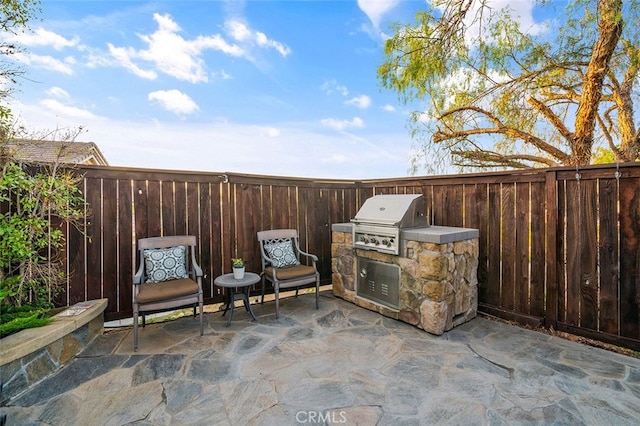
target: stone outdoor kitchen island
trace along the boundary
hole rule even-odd
[[[332,279],[334,295],[362,307],[413,325],[435,335],[439,335],[475,317],[477,313],[477,275],[479,250],[478,229],[431,226],[426,228],[401,230],[402,242],[399,255],[390,254],[353,247],[352,223],[332,224]],[[397,306],[376,302],[359,294],[358,275],[367,275],[362,266],[372,262],[383,268],[388,265],[393,270],[399,270],[397,297]]]

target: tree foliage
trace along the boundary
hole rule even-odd
[[[33,173],[28,172],[25,166],[11,161],[0,162],[0,200],[8,209],[0,215],[0,291],[2,303],[18,306],[27,303],[38,306],[50,304],[65,276],[60,260],[56,258],[56,251],[64,246],[64,234],[60,226],[66,223],[80,225],[81,219],[85,217],[86,211],[85,202],[79,189],[80,178],[74,174],[72,169],[62,168],[56,165],[42,166],[41,171]]]
[[[0,7],[0,32],[3,36],[0,40],[0,100],[4,100],[11,92],[18,78],[24,74],[24,70],[11,61],[11,57],[23,50],[18,45],[11,41],[11,37],[6,36],[16,35],[28,29],[28,23],[36,17],[40,11],[40,0],[2,0]],[[9,108],[0,102],[0,124],[3,130],[10,125],[11,113]]]
[[[639,6],[636,0],[573,0],[555,14],[556,18],[544,26],[538,25],[523,28],[510,9],[493,9],[491,0],[434,0],[429,9],[416,15],[416,24],[396,25],[394,35],[385,44],[385,62],[377,69],[382,85],[397,92],[404,102],[423,101],[425,106],[411,116],[412,134],[422,145],[414,160],[416,167],[427,158],[434,158],[433,152],[449,157],[453,164],[463,167],[523,168],[545,166],[590,164],[596,147],[604,146],[613,152],[616,161],[635,161],[640,156],[640,133],[634,119],[634,104],[639,96],[636,87],[640,62]],[[538,0],[536,4],[547,9],[556,7],[560,3]]]

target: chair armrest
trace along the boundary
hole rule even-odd
[[[267,253],[263,253],[263,256],[264,260],[269,264],[266,266],[270,266],[269,265],[274,268],[278,268],[274,265],[276,265],[276,262],[272,259],[265,254]]]
[[[319,261],[318,260],[318,257],[316,255],[308,253],[301,251],[300,250],[299,254],[310,258],[315,262]]]
[[[143,281],[144,268],[144,264],[142,262],[138,270],[134,276],[133,279],[133,283],[134,285],[141,284]]]

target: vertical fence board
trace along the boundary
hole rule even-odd
[[[108,299],[108,304],[114,304],[118,303],[118,260],[116,254],[118,251],[118,232],[112,232],[118,229],[119,224],[118,217],[118,202],[117,181],[113,179],[104,179],[103,182],[103,232],[101,256],[102,270],[102,275],[103,297]]]
[[[466,185],[469,189],[465,200],[468,200],[467,204],[468,208],[465,209],[465,227],[470,228],[479,229],[479,235],[478,274],[478,284],[479,300],[483,298],[487,291],[488,281],[488,258],[489,254],[488,241],[488,215],[489,211],[487,193],[487,184]]]
[[[218,300],[222,300],[222,294],[217,292],[213,287],[213,281],[215,277],[222,274],[222,253],[224,237],[223,238],[222,199],[224,192],[224,188],[229,186],[226,184],[214,183],[209,185],[209,199],[211,215],[211,226],[212,230],[211,239],[211,254],[209,270],[210,276],[208,282],[212,289],[213,296]]]
[[[515,187],[513,183],[502,184],[501,193],[501,212],[502,230],[501,234],[502,258],[501,272],[502,276],[501,305],[503,309],[513,311],[515,308],[515,275],[516,249],[516,230],[515,207]]]
[[[617,202],[618,198],[617,179],[599,179],[599,219],[600,223],[599,254],[600,276],[600,311],[599,330],[608,333],[615,334],[619,333],[618,286],[618,258],[619,254],[618,247],[619,242]]]
[[[490,184],[488,192],[489,211],[488,234],[487,244],[489,249],[488,251],[487,270],[487,281],[484,302],[492,306],[500,306],[501,282],[501,213],[500,184]]]
[[[560,284],[560,278],[563,265],[560,261],[562,257],[562,251],[561,246],[563,238],[563,229],[561,224],[563,215],[562,207],[564,198],[560,183],[557,177],[557,172],[553,171],[546,171],[545,176],[544,190],[546,231],[545,234],[546,245],[545,260],[546,265],[545,286],[545,293],[546,297],[545,308],[545,326],[550,327],[557,328],[558,320],[560,313],[559,309],[562,298],[559,293],[563,290]]]
[[[447,195],[445,203],[446,220],[447,226],[458,227],[462,227],[464,223],[463,213],[464,215],[464,196],[463,185],[454,185],[451,187],[447,187]]]
[[[147,233],[145,237],[160,236],[162,231],[161,222],[161,213],[160,190],[160,181],[156,180],[149,180],[147,183]],[[177,223],[178,212],[180,209],[180,203],[176,199],[176,207],[174,211],[176,223]],[[180,232],[176,224],[176,233]]]
[[[566,246],[567,236],[567,182],[564,180],[559,180],[557,190],[558,196],[557,217],[556,248],[556,272],[555,277],[550,275],[550,279],[556,286],[556,291],[550,294],[550,297],[557,297],[557,302],[554,309],[557,311],[556,320],[560,322],[566,322],[567,312],[566,314],[567,294],[567,280],[566,275],[567,267],[567,260],[566,256],[567,250]]]
[[[566,291],[565,315],[564,322],[569,325],[574,326],[579,326],[580,300],[581,265],[580,261],[582,238],[582,234],[579,227],[582,226],[584,211],[581,201],[581,182],[576,180],[570,180],[566,182],[567,205],[565,253],[566,259]]]
[[[91,237],[91,232],[93,232],[91,206],[88,201],[87,185],[88,179],[86,176],[82,181],[82,186],[81,191],[82,195],[87,202],[87,216],[82,224],[84,236],[80,230],[73,226],[67,227],[67,236],[66,251],[68,278],[68,284],[64,292],[58,295],[55,300],[64,300],[66,305],[71,305],[79,301],[87,300],[86,281],[86,250],[87,242]]]
[[[269,226],[263,229],[267,230],[270,229],[286,229],[291,226],[289,218],[291,209],[289,192],[291,191],[288,187],[280,186],[272,186],[273,194],[272,199],[272,203],[269,207],[269,210],[272,211],[272,219]]]
[[[448,226],[448,220],[446,212],[446,206],[448,198],[446,192],[446,187],[440,185],[432,187],[432,191],[433,197],[432,204],[434,225],[443,226]]]
[[[175,235],[184,235],[188,234],[187,227],[188,229],[188,202],[186,188],[186,182],[177,181],[174,186],[175,207],[173,220],[175,221]]]
[[[210,300],[214,296],[214,292],[212,284],[213,279],[215,279],[214,272],[212,268],[212,250],[214,231],[212,221],[211,183],[200,183],[198,188],[199,208],[199,229],[197,245],[198,253],[198,261],[203,271],[203,278],[202,282],[203,290],[203,299]]]
[[[136,260],[134,252],[132,205],[132,181],[125,179],[119,179],[118,184],[118,252],[116,256],[118,268],[118,303],[112,308],[122,312],[123,315],[132,316],[132,281],[136,266]],[[105,320],[118,319],[113,317],[109,318],[105,312]]]
[[[581,208],[583,212],[579,226],[580,238],[581,244],[579,248],[580,258],[580,327],[596,330],[598,321],[598,305],[597,244],[597,180],[593,179],[585,180],[581,182],[580,188],[581,190]]]
[[[530,305],[529,300],[531,289],[531,283],[529,273],[530,254],[529,252],[531,243],[529,230],[530,216],[530,188],[528,182],[518,182],[516,186],[515,194],[516,198],[516,206],[515,213],[516,217],[515,226],[515,268],[514,272],[515,280],[515,311],[523,313],[530,313]]]
[[[133,201],[134,223],[133,229],[134,229],[135,240],[149,236],[148,229],[148,217],[147,203],[148,193],[146,180],[135,180],[133,183]]]
[[[86,277],[86,294],[83,296],[87,299],[72,300],[71,303],[75,303],[81,301],[89,299],[98,299],[103,297],[102,284],[102,267],[103,221],[102,201],[104,197],[102,193],[102,179],[87,179],[87,194],[86,199],[91,207],[90,231],[91,239],[91,243],[87,245],[86,260],[86,266],[87,270]]]
[[[545,237],[547,233],[545,226],[545,183],[535,182],[531,184],[531,202],[530,206],[531,210],[531,232],[530,242],[531,246],[530,269],[530,304],[529,313],[534,316],[544,317],[545,313],[545,261],[546,257],[545,246]]]
[[[172,181],[161,181],[161,214],[162,222],[161,227],[163,236],[180,235],[176,230],[176,221],[175,208],[176,204],[175,193],[175,187],[176,183]]]
[[[620,182],[620,226],[622,235],[620,247],[620,332],[623,337],[634,339],[640,339],[640,244],[640,186],[637,178],[629,179],[624,177]]]

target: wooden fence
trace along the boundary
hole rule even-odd
[[[248,260],[247,270],[259,271],[259,252],[255,232],[266,229],[289,227],[299,229],[302,247],[319,256],[322,283],[331,283],[331,224],[350,221],[366,198],[379,193],[423,193],[427,199],[430,224],[480,229],[479,309],[483,312],[529,325],[541,325],[640,350],[640,165],[624,164],[617,166],[592,166],[579,170],[566,168],[434,177],[418,177],[356,181],[303,179],[224,173],[179,172],[86,166],[78,169],[84,176],[82,189],[90,206],[86,237],[74,229],[68,229],[67,268],[70,276],[58,304],[69,305],[88,299],[109,298],[106,320],[131,317],[131,279],[135,266],[135,240],[154,235],[193,234],[199,238],[200,262],[205,272],[205,299],[207,303],[223,301],[212,283],[215,276],[231,271],[230,258],[240,256]]]

